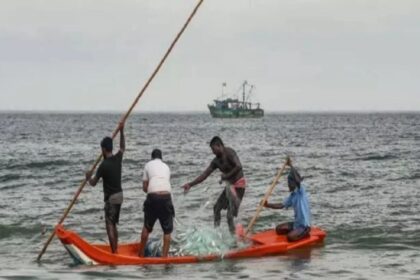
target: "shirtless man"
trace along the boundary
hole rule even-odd
[[[210,143],[210,147],[214,155],[216,156],[205,171],[193,181],[183,185],[184,191],[185,193],[189,191],[191,187],[195,186],[205,180],[214,170],[219,169],[222,173],[220,182],[224,181],[227,183],[225,189],[223,190],[214,206],[214,223],[215,227],[220,226],[221,216],[221,209],[227,209],[227,220],[230,232],[233,234],[235,232],[234,217],[237,217],[240,204],[245,192],[246,182],[242,169],[242,166],[236,152],[231,148],[225,147],[220,137],[214,136]]]

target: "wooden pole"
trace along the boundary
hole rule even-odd
[[[279,170],[273,180],[271,185],[270,185],[265,194],[258,207],[254,216],[250,222],[245,232],[245,236],[250,232],[264,206],[263,207],[264,204],[268,199],[272,192],[274,188],[277,184],[283,173],[287,165],[290,165],[290,159],[291,158],[287,157],[285,162],[281,168]]]
[[[131,105],[128,110],[123,116],[120,121],[120,123],[124,123],[127,119],[138,102],[162,66],[183,33],[196,13],[200,6],[204,0],[199,0],[197,4],[185,23],[180,30],[155,69]],[[79,187],[69,205],[60,219],[58,224],[62,224],[77,200],[80,194],[87,182],[85,178],[81,183]],[[38,256],[36,261],[40,261],[42,256],[45,252],[48,246],[54,237],[55,235],[55,230],[53,230],[47,241]],[[93,173],[102,158],[102,153],[97,158],[90,170]],[[112,138],[115,138],[120,128],[119,123],[118,125],[112,134]]]

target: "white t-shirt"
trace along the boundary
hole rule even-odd
[[[145,166],[143,174],[143,181],[148,181],[148,193],[159,192],[164,191],[171,192],[170,175],[170,170],[168,166],[161,159],[155,159],[148,162]]]

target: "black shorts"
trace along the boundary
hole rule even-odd
[[[150,232],[152,232],[155,223],[158,218],[164,234],[168,234],[172,233],[173,229],[173,218],[175,215],[175,213],[170,194],[152,194],[148,194],[143,206],[144,216],[144,225],[146,229]]]
[[[121,204],[112,204],[108,201],[106,202],[105,203],[104,210],[105,214],[105,218],[106,222],[111,222],[109,223],[118,224],[119,222],[119,218],[120,214]]]

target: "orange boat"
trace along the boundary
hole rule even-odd
[[[55,230],[58,237],[67,250],[76,262],[89,265],[137,265],[160,264],[172,264],[193,263],[205,261],[211,261],[223,259],[231,259],[257,257],[280,254],[285,253],[293,249],[307,247],[323,242],[326,234],[321,228],[313,227],[311,230],[310,236],[301,240],[293,242],[288,242],[286,236],[282,235],[277,235],[274,230],[269,230],[257,233],[249,237],[251,244],[249,247],[232,250],[223,255],[193,256],[146,257],[141,258],[137,256],[139,243],[120,244],[118,248],[118,254],[112,254],[109,245],[102,244],[90,244],[74,232],[66,230],[62,225],[58,225]]]

